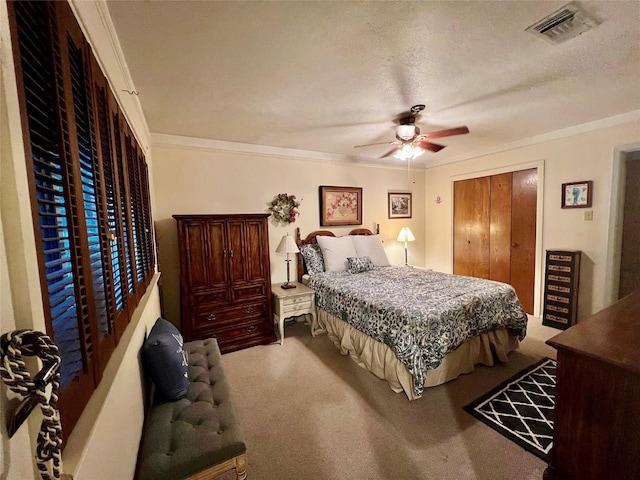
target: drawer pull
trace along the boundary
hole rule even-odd
[[[210,314],[206,317],[207,321],[215,321],[216,319],[216,315],[212,313],[213,314]]]
[[[255,313],[257,310],[257,308],[253,307],[248,307],[243,310],[243,313],[248,315],[249,314]]]
[[[253,325],[251,327],[250,325],[247,329],[248,332],[251,333],[257,330],[257,326]]]

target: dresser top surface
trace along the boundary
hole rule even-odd
[[[640,289],[583,321],[573,326],[548,340],[547,343],[558,350],[568,350],[584,354],[622,368],[640,373]]]

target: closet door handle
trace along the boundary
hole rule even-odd
[[[227,256],[227,251],[225,250],[223,250],[223,258],[226,258]]]
[[[233,258],[234,256],[233,252],[234,251],[230,250],[229,255],[230,258]]]

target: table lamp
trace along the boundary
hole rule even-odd
[[[400,232],[397,238],[397,241],[404,242],[405,261],[405,265],[409,264],[408,263],[407,259],[408,257],[408,242],[416,240],[409,227],[403,227]]]
[[[286,254],[287,256],[286,260],[287,266],[287,279],[286,283],[282,284],[281,288],[285,289],[296,288],[295,284],[290,283],[290,264],[291,260],[289,258],[289,253],[299,253],[299,250],[293,238],[287,233],[285,236],[283,236],[279,244],[276,249],[276,253]]]

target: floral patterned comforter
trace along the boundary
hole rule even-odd
[[[319,307],[345,321],[355,328],[390,347],[413,375],[415,394],[423,393],[426,372],[438,366],[447,353],[455,349],[466,340],[486,331],[507,327],[517,332],[521,341],[526,335],[527,316],[517,297],[513,287],[504,283],[419,269],[408,266],[389,266],[355,274],[344,272],[326,272],[311,276],[309,286],[316,291],[316,302]]]

